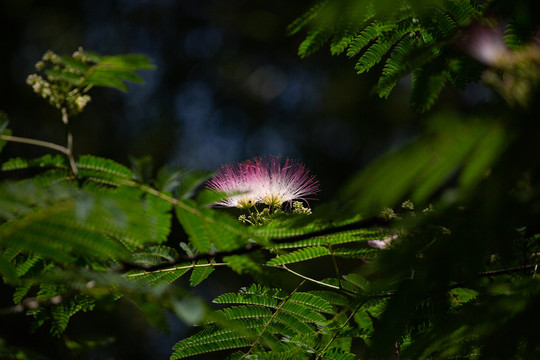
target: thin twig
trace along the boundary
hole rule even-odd
[[[323,286],[338,290],[341,290],[340,287],[322,282],[308,277],[297,272],[289,268],[284,265],[280,266],[272,266],[270,267],[281,268],[303,279],[317,284]]]
[[[533,270],[536,268],[537,264],[528,264],[530,265],[526,265],[518,267],[503,269],[495,270],[479,273],[480,278],[481,277],[485,277],[501,275],[529,270]]]
[[[326,236],[324,238],[327,245],[330,251],[331,260],[332,260],[335,272],[336,272],[336,276],[338,280],[339,288],[342,288],[342,278],[336,259],[334,255],[334,252],[332,247]]]
[[[70,170],[73,176],[77,176],[78,170],[76,162],[73,155],[73,136],[71,130],[71,125],[69,121],[69,118],[66,107],[61,107],[62,116],[62,120],[66,127],[67,146],[67,150],[68,150],[66,154],[68,158],[70,165]]]
[[[33,139],[14,136],[8,135],[0,134],[0,140],[28,144],[48,148],[62,153],[66,155],[69,155],[69,150],[64,147],[50,142]]]
[[[226,266],[229,264],[227,263],[209,263],[205,264],[194,264],[182,266],[174,266],[174,267],[157,270],[151,271],[147,271],[139,273],[131,274],[127,274],[126,277],[135,277],[158,273],[169,272],[178,270],[195,268],[200,267],[221,266]]]

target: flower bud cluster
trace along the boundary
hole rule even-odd
[[[45,99],[53,106],[59,109],[64,109],[71,115],[75,115],[83,111],[86,106],[91,99],[89,95],[84,94],[85,90],[82,85],[84,77],[84,71],[71,66],[55,53],[50,50],[43,55],[41,60],[36,63],[35,67],[38,72],[45,72],[45,76],[34,74],[28,76],[26,83],[30,86],[36,94]],[[82,48],[80,48],[71,56],[76,60],[85,64],[89,61]],[[76,80],[78,76],[81,80]]]

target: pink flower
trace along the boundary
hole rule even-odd
[[[216,205],[231,207],[248,208],[256,204],[257,198],[254,192],[254,181],[259,178],[258,170],[251,162],[247,161],[246,162],[237,164],[228,164],[224,165],[218,170],[213,178],[208,182],[207,187],[217,191],[223,192],[229,196],[217,202]]]
[[[215,204],[230,207],[248,208],[259,202],[274,207],[279,207],[285,202],[289,202],[293,200],[308,200],[310,196],[315,194],[319,191],[318,182],[312,174],[301,164],[289,159],[282,160],[280,156],[257,158],[237,164],[225,164],[208,183],[208,187],[215,190],[224,192],[230,196]]]
[[[280,157],[272,157],[268,158],[261,158],[255,159],[256,168],[259,169],[258,178],[255,184],[255,193],[257,194],[259,201],[272,206],[279,206],[285,202],[289,202],[293,200],[307,200],[309,195],[313,195],[319,191],[318,182],[313,175],[309,175],[309,173],[302,164],[297,163],[289,159],[282,161]]]
[[[497,65],[509,60],[512,55],[512,53],[504,41],[504,28],[500,25],[493,28],[483,25],[473,25],[470,30],[470,34],[468,39],[464,39],[466,51],[473,57],[484,64],[491,66]]]

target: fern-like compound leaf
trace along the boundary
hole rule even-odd
[[[191,270],[193,266],[187,263],[172,267],[149,272],[142,270],[138,270],[130,271],[125,275],[127,279],[141,283],[146,284],[156,285],[165,284],[169,284],[173,282]]]
[[[188,338],[177,343],[173,348],[174,352],[171,356],[171,359],[180,359],[195,355],[216,351],[239,348],[245,347],[251,345],[251,340],[242,335],[232,330],[215,330],[217,331],[206,334]]]
[[[380,235],[380,231],[373,229],[356,229],[352,230],[348,230],[337,232],[336,233],[322,236],[316,236],[303,240],[277,243],[272,246],[277,249],[292,249],[306,247],[311,247],[329,245],[335,245],[359,242],[364,242],[371,239],[377,239]]]
[[[296,291],[287,296],[280,290],[254,285],[248,288],[243,288],[237,293],[223,294],[213,301],[219,304],[232,304],[234,305],[217,311],[213,317],[216,320],[200,332],[176,344],[173,358],[177,359],[213,351],[232,349],[236,348],[241,350],[230,355],[229,359],[237,359],[243,356],[260,354],[266,359],[305,359],[307,354],[315,354],[319,336],[318,330],[326,327],[327,320],[324,314],[334,314],[334,307],[316,294]],[[222,329],[217,326],[222,323],[228,328]]]
[[[355,360],[357,357],[353,354],[345,352],[339,350],[335,348],[325,352],[324,353],[321,358],[321,359],[328,360]]]
[[[259,294],[244,294],[228,293],[224,293],[217,298],[212,302],[219,304],[237,304],[254,305],[267,307],[272,308],[277,308],[278,301],[273,297],[265,295]]]
[[[418,111],[427,111],[433,104],[447,81],[460,88],[465,84],[477,80],[477,76],[471,73],[469,66],[460,69],[450,68],[456,53],[444,52],[448,44],[452,43],[459,32],[481,17],[488,5],[479,6],[475,0],[445,0],[436,2],[427,7],[414,1],[401,1],[389,10],[370,2],[357,1],[345,4],[341,2],[327,3],[327,14],[316,12],[311,13],[295,24],[295,31],[310,24],[310,30],[306,38],[299,46],[299,56],[304,57],[317,50],[330,39],[330,50],[332,54],[342,54],[346,46],[346,56],[353,57],[358,56],[355,68],[359,74],[369,71],[381,63],[385,63],[378,85],[379,97],[387,98],[399,80],[412,72],[427,72],[426,78],[422,82],[426,87],[415,87],[412,98],[412,104]],[[524,33],[517,30],[517,26],[509,25],[507,32],[507,42],[519,46]],[[432,62],[438,62],[442,67],[432,66]],[[420,75],[416,74],[416,84]],[[349,7],[355,11],[346,11]]]
[[[321,313],[333,314],[335,311],[331,305],[327,301],[313,293],[297,292],[292,295],[289,299],[289,302],[298,303],[306,307]]]
[[[176,207],[176,214],[179,221],[182,225],[189,236],[191,244],[201,253],[208,253],[213,245],[221,251],[233,250],[246,245],[251,236],[250,232],[237,221],[224,214],[218,212],[208,208],[198,207],[195,202],[189,199],[184,199],[180,205]]]
[[[45,168],[49,167],[56,168],[67,168],[66,161],[65,157],[60,155],[54,155],[48,154],[41,157],[34,159],[13,158],[3,163],[1,169],[3,171],[8,171],[25,169],[34,167]]]
[[[84,155],[79,157],[77,164],[79,171],[79,176],[83,178],[90,178],[98,181],[102,181],[108,183],[117,183],[121,180],[128,180],[134,178],[134,175],[132,171],[126,167],[109,159],[88,155]]]
[[[214,266],[213,268],[212,263],[208,263],[208,261],[206,260],[199,260],[195,266],[191,275],[190,280],[190,284],[191,286],[195,286],[199,284],[203,281],[214,271]]]
[[[51,333],[54,336],[60,337],[66,328],[71,317],[80,311],[86,312],[94,309],[95,303],[94,299],[88,296],[81,295],[77,295],[62,302],[58,305],[53,307],[51,311],[52,318]]]
[[[326,29],[318,29],[309,33],[306,38],[299,46],[298,51],[298,55],[302,58],[306,57],[310,55],[320,49],[325,42],[330,38],[331,32]]]
[[[324,7],[328,1],[320,1],[292,23],[287,27],[287,33],[291,35],[295,34],[314,18],[315,16],[319,14]]]
[[[300,249],[283,255],[278,256],[268,261],[267,265],[275,266],[293,263],[305,261],[324,256],[332,254],[328,248],[321,246],[314,246]]]

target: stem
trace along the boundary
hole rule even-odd
[[[68,156],[69,150],[64,147],[50,142],[33,139],[13,136],[0,134],[0,140],[12,142],[28,144],[48,148],[60,152]]]
[[[284,265],[281,266],[276,268],[281,268],[303,279],[317,284],[323,286],[331,288],[337,290],[342,290],[340,287],[322,282],[308,277],[304,275],[294,271],[290,269]]]
[[[342,288],[342,278],[340,272],[334,253],[333,249],[326,236],[325,237],[325,241],[330,251],[331,259],[333,263],[333,264],[337,279],[338,279],[339,287]]]
[[[259,225],[258,220],[258,215],[256,219],[253,215],[251,208],[247,208],[249,215],[248,219],[250,218],[254,221],[252,222],[248,220],[252,225],[257,226]],[[255,208],[256,210],[256,207]]]
[[[491,271],[483,272],[478,275],[481,277],[486,277],[500,275],[507,274],[529,270],[533,270],[539,265],[537,264],[528,264],[530,265],[526,265],[518,267],[503,269],[495,270]]]
[[[62,117],[62,122],[66,125],[67,139],[67,152],[66,154],[68,158],[70,165],[70,171],[73,176],[77,176],[78,170],[73,154],[73,138],[69,121],[67,110],[65,107],[61,107]]]
[[[152,271],[147,271],[139,273],[125,275],[128,277],[136,277],[145,275],[158,273],[167,272],[184,269],[188,269],[200,267],[221,266],[225,266],[229,264],[227,263],[209,263],[207,264],[194,264],[182,266],[177,266],[169,268]]]

